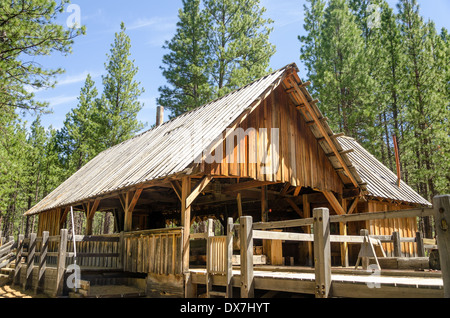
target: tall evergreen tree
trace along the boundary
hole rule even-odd
[[[316,89],[318,79],[316,69],[319,64],[318,60],[323,56],[320,53],[321,34],[324,21],[324,13],[326,2],[323,0],[307,0],[309,6],[305,4],[304,7],[305,15],[304,24],[304,28],[307,33],[305,35],[297,37],[301,43],[300,56],[301,61],[305,64],[307,71],[307,78],[315,85],[312,85],[312,93],[315,95],[320,93]]]
[[[170,42],[166,42],[163,48],[171,51],[163,56],[163,75],[170,86],[166,85],[159,88],[160,96],[157,100],[157,103],[171,111],[171,115],[175,117],[181,114],[204,104],[210,100],[212,96],[212,91],[208,79],[209,64],[207,59],[208,55],[207,37],[208,21],[200,8],[200,0],[183,0],[183,9],[179,9],[179,20],[176,33]]]
[[[130,59],[131,51],[130,53],[131,44],[129,36],[126,33],[126,27],[122,21],[120,32],[116,33],[114,42],[111,47],[110,54],[106,56],[108,59],[105,65],[107,73],[103,78],[104,91],[100,101],[101,123],[101,135],[104,137],[102,142],[105,149],[113,146],[132,137],[145,126],[137,120],[137,115],[144,105],[138,100],[144,90],[135,79],[138,69],[134,64],[135,61]]]
[[[99,112],[99,103],[97,98],[98,92],[90,75],[88,73],[84,86],[81,90],[78,100],[78,104],[76,108],[71,110],[66,116],[63,128],[59,131],[60,157],[66,172],[67,177],[78,170],[103,149],[100,148],[99,123],[101,116]]]
[[[324,12],[322,27],[320,31],[318,56],[311,73],[315,73],[315,79],[313,83],[317,96],[321,101],[321,107],[326,116],[330,118],[330,122],[333,127],[342,131],[348,135],[353,136],[364,142],[368,141],[371,130],[374,126],[373,96],[370,92],[372,81],[370,75],[369,66],[365,56],[364,45],[360,30],[345,0],[331,0]]]
[[[262,7],[259,0],[204,0],[205,11],[210,22],[208,31],[209,59],[212,64],[210,70],[210,79],[215,91],[215,95],[219,97],[252,81],[266,74],[268,70],[270,59],[275,52],[275,46],[269,42],[269,37],[272,31],[271,25],[274,21],[264,18],[266,8]]]
[[[438,162],[433,158],[436,153],[436,146],[441,143],[437,133],[442,131],[442,119],[448,117],[448,112],[445,108],[446,104],[444,97],[445,86],[442,74],[439,70],[439,60],[436,56],[436,42],[439,38],[435,31],[434,25],[425,23],[419,13],[419,6],[415,0],[402,0],[399,4],[399,17],[403,38],[404,52],[406,59],[405,66],[408,71],[404,84],[403,93],[409,97],[406,101],[405,113],[407,124],[407,132],[408,136],[405,140],[408,151],[406,160],[414,164],[409,167],[410,172],[414,176],[413,180],[417,185],[418,190],[426,197],[430,199],[437,194],[435,182]],[[447,141],[448,134],[443,134],[447,136],[441,142]]]
[[[63,54],[70,54],[74,38],[84,33],[84,27],[79,29],[73,28],[67,29],[62,25],[55,23],[56,18],[64,11],[65,5],[70,1],[64,0],[58,2],[51,0],[38,0],[32,1],[20,0],[14,1],[0,0],[0,112],[12,113],[18,110],[42,110],[46,104],[34,100],[33,90],[45,87],[52,87],[54,83],[53,77],[63,72],[61,68],[54,69],[44,68],[34,57],[47,56],[54,52],[59,52]]]

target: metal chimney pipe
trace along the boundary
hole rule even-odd
[[[162,106],[157,106],[157,111],[156,122],[156,126],[159,126],[163,124],[164,122],[164,107]]]

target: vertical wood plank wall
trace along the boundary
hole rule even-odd
[[[256,145],[248,140],[255,138],[252,134],[245,136],[245,140],[241,140],[238,145],[236,140],[232,156],[235,163],[230,163],[226,156],[226,142],[222,142],[223,152],[223,163],[214,162],[209,164],[205,162],[199,165],[200,171],[207,174],[225,176],[247,177],[262,181],[289,182],[294,186],[302,186],[342,193],[343,184],[327,157],[302,116],[292,103],[287,95],[280,86],[255,109],[237,128],[241,128],[245,131],[254,127],[257,141]],[[269,160],[266,165],[271,165],[278,160],[273,157],[275,153],[269,144],[271,137],[271,128],[279,128],[279,150],[278,157],[279,169],[273,174],[262,174],[262,150],[268,149]],[[257,153],[256,163],[251,163],[252,153]],[[267,134],[260,134],[260,128],[267,128]],[[244,163],[237,163],[239,157],[246,159]],[[211,154],[216,155],[215,150]],[[260,151],[255,151],[255,147]]]
[[[49,232],[49,236],[55,236],[60,234],[60,230],[61,209],[56,209],[48,212],[45,212],[38,215],[39,220],[38,223],[38,229],[37,236],[42,238],[42,234],[45,230]]]
[[[401,237],[407,237],[411,238],[415,237],[417,230],[418,230],[416,218],[399,218],[397,219],[375,220],[367,221],[366,225],[370,235],[392,235],[392,232],[399,232]],[[370,200],[372,201],[368,201],[368,212],[392,211],[412,208],[411,206],[394,204],[392,203],[376,201]],[[401,243],[403,256],[408,257],[413,257],[417,255],[416,245],[413,243],[404,242]],[[393,250],[393,245],[390,243],[383,243],[383,248],[387,254],[392,256]]]

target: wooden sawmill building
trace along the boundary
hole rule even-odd
[[[333,132],[307,89],[308,84],[299,79],[297,65],[291,64],[225,96],[163,123],[131,139],[102,152],[26,213],[27,216],[39,215],[38,238],[46,231],[51,236],[60,234],[61,229],[67,228],[71,209],[86,216],[86,232],[77,235],[92,235],[92,221],[96,213],[112,212],[114,216],[114,235],[123,235],[130,240],[123,248],[134,259],[121,265],[124,271],[145,273],[158,286],[169,280],[174,295],[183,295],[185,277],[190,268],[201,263],[201,258],[190,236],[194,233],[193,225],[212,219],[226,227],[229,217],[236,223],[240,216],[251,215],[255,222],[263,222],[310,218],[314,208],[327,207],[332,215],[356,214],[366,212],[392,211],[432,206],[403,181],[398,184],[398,177],[361,146],[355,139]],[[359,235],[361,229],[367,229],[372,235],[390,235],[395,230],[405,237],[413,237],[418,230],[416,218],[391,219],[332,224],[331,231],[337,234]],[[258,253],[265,256],[267,264],[311,266],[313,258],[311,244],[276,241],[262,242]],[[350,245],[332,243],[332,263],[337,266],[351,266],[355,264],[359,249]],[[403,256],[416,256],[415,244],[403,243],[402,248]],[[143,237],[150,232],[146,242],[131,250],[131,239],[136,236]],[[309,233],[312,229],[303,227],[295,231]],[[385,251],[389,254],[392,248],[385,244]]]

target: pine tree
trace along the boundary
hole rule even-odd
[[[268,70],[270,59],[275,52],[275,46],[268,41],[272,30],[269,26],[274,22],[263,17],[266,9],[260,5],[260,0],[205,0],[204,4],[206,13],[210,23],[208,31],[209,59],[212,63],[209,75],[217,98],[254,80],[265,75]]]
[[[34,57],[47,56],[54,52],[69,54],[72,48],[74,38],[85,33],[84,27],[67,29],[54,21],[64,11],[64,7],[69,1],[63,0],[58,3],[52,0],[40,0],[30,1],[20,0],[14,1],[0,0],[0,112],[12,113],[17,110],[43,110],[46,104],[34,100],[33,90],[48,87],[54,86],[53,77],[64,72],[61,68],[54,69],[44,68]]]
[[[307,0],[310,6],[304,5],[305,17],[304,29],[308,33],[305,35],[297,37],[301,43],[300,56],[301,61],[305,64],[307,71],[307,78],[313,83],[311,92],[314,96],[319,93],[316,90],[316,84],[318,81],[316,69],[318,66],[318,60],[321,56],[320,52],[321,34],[324,21],[325,0]]]
[[[73,109],[66,115],[66,119],[64,123],[64,127],[58,132],[60,152],[61,151],[60,157],[66,172],[67,177],[78,170],[103,149],[100,148],[99,123],[102,114],[99,113],[97,96],[98,92],[90,75],[88,74],[83,88],[81,89],[77,107]]]
[[[121,23],[121,29],[119,33],[116,33],[114,42],[111,47],[110,54],[106,56],[108,59],[105,65],[107,73],[103,78],[104,91],[100,103],[100,112],[102,113],[100,134],[104,136],[102,142],[104,149],[111,147],[132,137],[145,126],[137,120],[137,115],[144,105],[138,100],[144,90],[135,79],[138,69],[134,64],[135,60],[130,60],[130,54],[131,44],[130,39],[126,33],[125,23]]]
[[[204,104],[210,100],[212,96],[212,91],[208,79],[208,72],[209,66],[207,60],[208,52],[207,39],[208,21],[205,16],[204,12],[200,11],[200,0],[183,0],[183,9],[179,11],[179,20],[176,33],[170,42],[166,42],[163,48],[171,51],[163,57],[163,74],[170,86],[165,85],[159,88],[160,96],[157,100],[157,103],[171,111],[171,116],[175,117],[181,114]]]
[[[320,106],[325,115],[330,119],[330,123],[335,130],[343,131],[346,135],[353,136],[366,143],[369,139],[375,118],[374,111],[373,96],[370,92],[372,81],[364,49],[364,42],[361,36],[361,32],[345,0],[332,0],[325,10],[318,43],[319,55],[316,59],[314,69],[309,72],[315,72],[315,79],[313,83],[317,96],[321,102]]]

